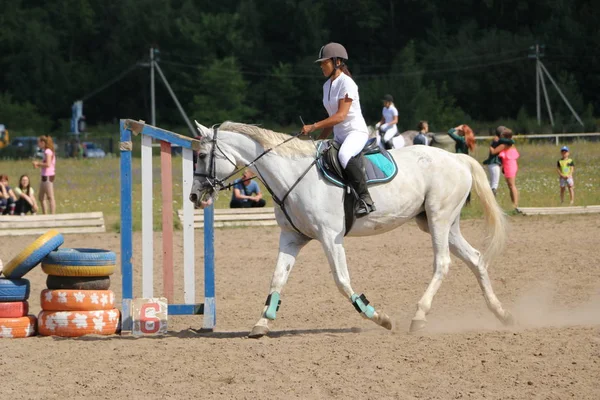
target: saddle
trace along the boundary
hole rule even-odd
[[[345,235],[350,231],[356,219],[355,213],[357,200],[356,194],[352,188],[347,182],[344,176],[344,171],[339,161],[338,156],[340,144],[332,140],[320,142],[317,149],[317,167],[323,177],[330,182],[345,189],[344,204],[346,227]],[[398,171],[396,162],[388,151],[378,146],[375,138],[371,138],[367,143],[361,152],[363,162],[366,181],[368,186],[386,183],[392,180],[396,175]]]

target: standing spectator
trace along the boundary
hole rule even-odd
[[[386,149],[396,148],[393,141],[398,132],[397,126],[398,118],[398,111],[394,104],[392,95],[388,94],[383,96],[382,102],[383,100],[382,118],[376,125],[380,136],[380,140]]]
[[[468,154],[475,150],[475,139],[474,134],[471,128],[467,125],[463,124],[449,130],[448,135],[456,142],[455,147],[455,153]]]
[[[8,184],[9,179],[7,175],[0,175],[0,214],[5,215],[14,215],[16,204],[16,197],[14,192]]]
[[[513,145],[515,142],[511,139],[502,138],[502,134],[506,131],[510,131],[510,129],[504,126],[498,126],[495,131],[494,137],[490,145],[489,154],[487,159],[483,161],[483,164],[488,166],[490,185],[495,197],[496,196],[501,172],[501,167],[502,163],[498,155],[493,153],[494,149],[501,145]]]
[[[55,172],[56,158],[54,150],[54,145],[51,137],[46,135],[38,137],[38,147],[44,152],[44,157],[42,161],[33,161],[33,166],[36,168],[41,168],[41,180],[39,194],[39,199],[43,214],[47,214],[47,209],[44,201],[47,198],[50,208],[50,213],[55,215],[55,201],[53,183],[55,179]]]
[[[459,154],[469,154],[469,152],[474,152],[475,148],[475,139],[474,134],[472,130],[468,125],[463,124],[453,128],[448,131],[448,135],[455,141],[455,152]],[[469,193],[466,200],[465,204],[470,206],[471,193]]]
[[[569,156],[570,154],[569,149],[566,145],[561,148],[561,159],[557,163],[557,169],[560,179],[560,193],[561,205],[564,201],[565,187],[569,188],[570,201],[570,205],[574,205],[574,179],[573,181],[574,165],[575,167],[573,160]]]
[[[22,175],[20,178],[18,187],[14,190],[17,198],[16,205],[15,213],[18,215],[24,215],[28,213],[36,214],[38,210],[38,206],[35,198],[35,194],[34,190],[31,186],[29,177],[26,175]]]
[[[259,185],[252,179],[254,174],[248,169],[243,172],[242,178],[234,181],[233,192],[230,204],[230,208],[245,208],[264,207],[266,203],[262,196]]]
[[[428,145],[428,142],[426,134],[427,134],[429,130],[428,123],[427,121],[420,121],[416,129],[420,132],[413,138],[413,144],[416,145]]]
[[[518,163],[517,161],[520,156],[514,144],[500,144],[495,148],[490,150],[491,154],[498,155],[502,162],[502,168],[510,193],[512,203],[515,210],[517,210],[519,197],[518,190],[516,186],[516,177],[518,169]],[[501,138],[508,139],[512,139],[514,133],[509,129],[507,129],[502,132]]]

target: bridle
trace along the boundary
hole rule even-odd
[[[291,219],[285,207],[285,201],[289,195],[310,170],[317,162],[321,155],[317,154],[309,166],[288,190],[281,199],[275,194],[264,178],[257,166],[256,162],[276,148],[285,144],[290,141],[299,137],[303,132],[297,133],[280,143],[264,151],[253,160],[240,167],[226,155],[218,145],[218,131],[220,124],[212,125],[213,132],[213,136],[211,140],[211,146],[209,162],[209,167],[207,173],[200,173],[194,172],[194,177],[200,177],[204,178],[210,187],[215,193],[221,190],[229,189],[234,186],[237,182],[226,182],[232,177],[244,169],[250,167],[254,167],[265,187],[271,195],[274,202],[280,207],[288,221],[297,232],[308,238],[311,238],[299,230]],[[216,178],[216,159],[219,157],[225,159],[235,167],[234,171],[221,179]],[[241,182],[250,181],[252,177],[242,180]],[[218,151],[221,155],[216,155]]]

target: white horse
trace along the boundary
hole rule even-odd
[[[249,166],[262,180],[276,198],[283,201],[283,206],[275,209],[276,219],[281,229],[278,256],[267,302],[249,337],[261,337],[269,332],[268,322],[275,319],[280,296],[300,250],[313,238],[321,242],[339,291],[363,316],[388,329],[392,329],[391,319],[383,312],[372,307],[363,295],[358,295],[351,285],[344,248],[345,221],[343,204],[344,190],[325,180],[314,164],[316,151],[313,143],[250,125],[228,122],[221,125],[218,131],[209,129],[197,123],[201,136],[201,146],[190,200],[202,207],[210,205],[219,189],[238,167]],[[465,262],[477,278],[488,307],[503,324],[513,324],[512,315],[503,308],[493,291],[487,270],[489,263],[502,251],[505,241],[505,219],[489,187],[485,172],[473,158],[426,146],[413,146],[391,151],[398,165],[398,173],[390,183],[369,187],[378,211],[356,220],[348,236],[369,236],[387,232],[415,218],[420,229],[431,234],[434,253],[432,280],[418,303],[410,328],[411,332],[424,328],[433,299],[449,269],[451,252]],[[461,234],[459,224],[461,210],[473,185],[483,205],[488,236],[487,245],[483,254],[471,246]]]

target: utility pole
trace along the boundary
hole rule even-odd
[[[193,138],[198,136],[197,130],[192,125],[188,117],[174,92],[166,78],[158,62],[160,61],[159,50],[155,48],[150,48],[150,54],[149,65],[144,64],[142,65],[150,67],[151,103],[151,125],[156,126],[155,96],[155,70],[156,70],[172,98],[187,126]]]
[[[572,113],[576,120],[583,126],[585,125],[571,105],[540,59],[544,56],[544,45],[540,45],[536,43],[536,45],[530,47],[530,53],[528,57],[536,60],[536,96],[537,116],[538,126],[541,126],[541,114],[540,91],[540,84],[541,84],[551,124],[554,128],[554,120],[544,78],[544,74],[546,75],[561,97],[564,102]]]
[[[155,48],[150,48],[150,85],[151,107],[151,125],[156,126],[156,120],[155,99],[155,70],[154,72],[155,64]]]

